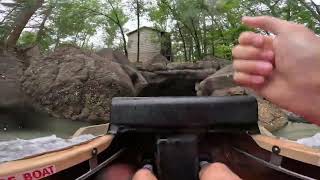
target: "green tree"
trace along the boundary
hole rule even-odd
[[[16,46],[18,40],[23,30],[29,21],[30,19],[34,14],[42,5],[44,1],[45,0],[29,0],[24,3],[24,6],[20,13],[17,16],[13,24],[9,34],[6,40],[6,43],[5,43],[7,47],[12,47]]]
[[[104,30],[107,35],[106,43],[109,47],[114,45],[115,43],[115,37],[116,39],[118,33],[120,33],[121,37],[121,43],[118,47],[122,47],[124,52],[127,57],[128,55],[126,38],[124,26],[128,21],[129,20],[128,16],[124,13],[124,9],[123,4],[121,0],[104,0],[101,5],[100,3],[100,8],[96,9],[91,8],[87,8],[91,13],[93,15],[100,17],[100,25],[102,25]]]
[[[97,0],[89,0],[85,1],[79,0],[74,0],[67,2],[68,1],[61,3],[57,4],[57,7],[52,14],[55,14],[52,18],[52,22],[49,28],[52,29],[52,35],[55,36],[55,47],[59,47],[61,41],[69,42],[80,46],[84,46],[88,41],[88,39],[96,33],[96,30],[99,25],[99,21],[96,16],[92,16],[92,12],[88,11],[88,9],[99,9],[99,5]]]
[[[130,9],[134,12],[135,17],[137,21],[137,62],[141,61],[140,60],[140,24],[141,26],[140,20],[143,15],[148,11],[147,5],[148,5],[147,1],[143,0],[133,0],[129,2]]]
[[[1,34],[1,39],[3,45],[4,43],[6,47],[10,48],[15,47],[21,34],[31,18],[36,12],[39,8],[41,8],[44,2],[44,0],[29,0],[27,1],[14,1],[11,3],[4,4],[12,7],[11,10],[9,6],[9,11],[5,16],[2,21],[0,28]]]
[[[109,13],[104,17],[107,17],[107,20],[104,28],[108,35],[107,44],[110,46],[114,44],[114,40],[116,37],[118,32],[120,31],[122,42],[123,43],[119,45],[123,47],[124,54],[128,57],[128,54],[126,37],[124,29],[124,25],[128,22],[129,19],[125,14],[123,10],[122,1],[116,0],[107,0],[107,5],[106,3],[105,7],[111,7],[111,10],[110,8],[106,10]]]
[[[31,44],[34,44],[36,41],[37,36],[36,33],[27,31],[26,31],[22,33],[19,39],[18,44],[18,45],[23,46],[27,46]]]
[[[249,29],[241,24],[241,18],[246,15],[252,16],[265,15],[269,15],[281,18],[286,20],[304,24],[316,32],[320,34],[320,6],[316,4],[314,0],[156,0],[151,2],[146,0],[133,0],[129,1],[115,0],[72,0],[68,1],[50,0],[17,0],[10,3],[4,3],[7,7],[5,11],[0,12],[1,17],[0,30],[0,41],[3,45],[5,41],[11,48],[17,44],[22,45],[31,45],[38,44],[43,51],[48,51],[64,43],[71,43],[84,48],[93,49],[92,37],[97,34],[97,31],[103,31],[106,36],[104,40],[104,45],[111,48],[123,49],[124,53],[128,56],[125,24],[130,20],[137,20],[138,30],[141,25],[140,20],[147,14],[149,18],[159,30],[171,32],[172,46],[175,55],[175,59],[183,61],[195,61],[200,60],[209,55],[229,59],[231,59],[231,48],[236,44],[240,33]],[[137,57],[139,60],[140,48],[137,53]],[[137,45],[140,47],[140,40]],[[263,32],[262,33],[269,34],[269,32]]]

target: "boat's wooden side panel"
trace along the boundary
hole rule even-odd
[[[55,173],[56,173],[74,166],[91,158],[92,156],[92,150],[96,147],[99,153],[107,149],[110,145],[112,141],[113,137],[108,135],[106,136],[99,137],[85,144],[79,145],[66,150],[55,152],[32,158],[0,164],[0,177],[4,177],[17,175],[21,175],[21,173],[28,172],[35,170],[40,170],[46,167],[51,167],[51,171],[54,167]]]
[[[81,135],[90,134],[97,136],[103,135],[107,134],[107,131],[109,127],[109,124],[100,124],[102,125],[98,125],[86,127],[81,128],[75,132],[75,135],[74,133],[73,137],[77,137]]]
[[[320,167],[320,149],[316,149],[299,144],[288,140],[284,140],[266,136],[262,135],[256,135],[251,137],[253,137],[253,138],[260,147],[271,152],[272,152],[273,145],[274,146],[278,146],[281,150],[280,155],[296,160],[306,163],[314,165]]]

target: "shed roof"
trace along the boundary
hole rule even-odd
[[[139,28],[140,30],[145,29],[147,29],[158,32],[162,32],[166,33],[167,32],[151,27],[143,26]],[[127,32],[127,36],[129,36],[134,33],[138,31],[138,29],[132,31],[128,33]]]

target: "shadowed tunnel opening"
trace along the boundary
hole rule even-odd
[[[197,80],[191,80],[180,78],[173,78],[171,79],[165,80],[164,82],[155,84],[157,83],[150,84],[140,92],[138,96],[141,97],[152,97],[171,96],[196,96],[197,94],[195,88],[195,84],[199,81]]]

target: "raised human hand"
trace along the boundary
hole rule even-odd
[[[239,39],[239,45],[233,49],[234,65],[235,72],[234,79],[237,83],[250,88],[256,91],[260,95],[283,108],[303,116],[314,123],[320,124],[320,45],[320,41],[319,37],[305,26],[266,16],[259,17],[243,17],[243,23],[248,26],[255,28],[260,28],[266,31],[272,32],[275,36],[265,36],[250,32],[243,33]]]

